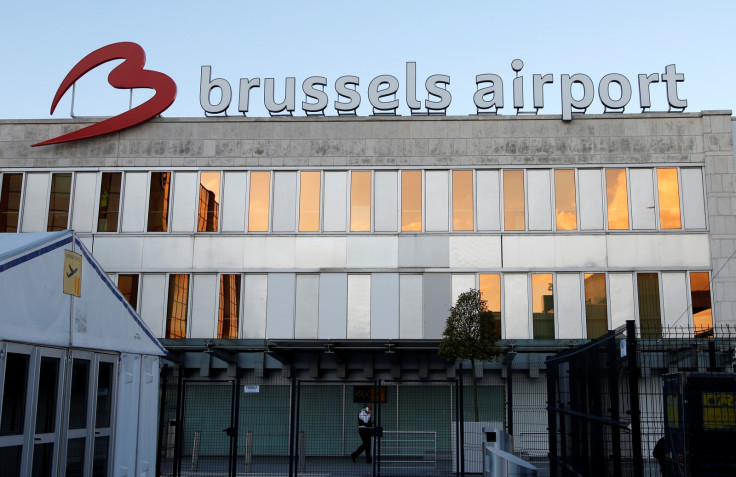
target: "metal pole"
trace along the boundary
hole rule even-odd
[[[639,374],[639,370],[637,360],[636,326],[633,320],[626,320],[627,339],[626,344],[629,383],[631,424],[632,428],[632,446],[634,474],[635,477],[643,477],[642,437],[641,434],[641,419],[638,382]]]
[[[616,342],[614,331],[609,331],[608,356],[608,364],[607,368],[608,374],[608,384],[611,414],[611,419],[617,421],[620,419],[619,410],[618,368],[617,364],[619,351]],[[610,425],[612,434],[613,463],[614,467],[613,475],[622,475],[622,456],[620,451],[621,447],[621,429]]]
[[[159,411],[159,430],[157,438],[157,450],[158,448],[156,459],[156,476],[161,475],[161,456],[163,451],[165,454],[165,449],[163,449],[163,433],[168,430],[165,427],[165,416],[167,387],[168,369],[168,365],[164,364],[160,372],[160,389],[162,390],[161,395]]]
[[[240,413],[239,406],[240,396],[239,392],[240,388],[240,370],[237,364],[235,366],[235,378],[233,394],[234,406],[233,419],[231,425],[235,430],[234,434],[231,440],[232,448],[231,452],[232,460],[232,475],[233,477],[237,476],[237,456],[239,425],[239,417]]]
[[[513,419],[513,360],[508,360],[507,367],[507,430],[509,434],[513,437],[514,432]]]
[[[553,364],[548,360],[546,364],[547,384],[547,401],[549,448],[548,454],[550,466],[550,473],[551,477],[557,477],[557,417],[557,413],[548,409],[551,407],[557,408],[558,406],[556,397],[557,393],[557,364]]]
[[[181,473],[181,456],[183,423],[184,415],[183,409],[184,403],[184,381],[183,383],[184,368],[181,363],[178,367],[177,397],[176,420],[175,438],[174,461],[173,469],[174,477],[178,477]]]
[[[464,393],[463,389],[464,385],[463,368],[462,363],[459,363],[459,378],[460,382],[459,391],[459,400],[458,404],[460,408],[460,418],[459,422],[460,428],[459,436],[460,448],[460,452],[459,456],[460,462],[460,476],[465,477],[464,444]]]
[[[298,402],[297,395],[299,391],[299,387],[300,383],[292,376],[291,385],[291,398],[290,411],[291,415],[290,424],[289,457],[289,477],[293,477],[294,475],[295,444],[296,434],[296,429],[298,421],[298,413],[297,404]]]

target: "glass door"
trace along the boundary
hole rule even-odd
[[[0,375],[3,385],[3,391],[0,397],[1,402],[0,427],[0,467],[3,471],[3,475],[10,477],[20,476],[24,473],[22,468],[25,431],[27,426],[26,421],[26,415],[28,408],[30,357],[29,353],[10,352],[5,344],[0,351],[2,358],[0,362]]]

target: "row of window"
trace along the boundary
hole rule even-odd
[[[497,230],[514,231],[537,230],[606,230],[706,228],[701,168],[608,168],[604,169],[530,169],[425,171],[421,170],[384,171],[267,171],[233,172],[199,171],[196,212],[196,232],[217,232],[221,230],[223,209],[229,207],[247,218],[246,231],[251,232],[345,232],[398,231],[407,232]],[[171,229],[172,190],[180,173],[190,177],[192,172],[149,172],[145,231],[166,232]],[[97,232],[116,232],[121,230],[121,214],[124,203],[125,177],[132,173],[102,172],[99,176],[99,190],[96,227]],[[71,172],[51,173],[46,231],[63,230],[69,228],[74,176]],[[0,185],[0,232],[18,232],[23,202],[24,173],[3,173]],[[683,206],[689,200],[689,222],[683,227]],[[686,198],[680,186],[684,179],[687,185]],[[230,197],[231,204],[222,204],[221,196]],[[181,188],[186,187],[182,174]]]

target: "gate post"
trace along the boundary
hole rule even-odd
[[[289,477],[294,477],[295,444],[298,419],[298,397],[300,386],[300,381],[293,377],[291,378],[291,394],[290,413],[291,417],[290,422],[289,456],[289,469],[288,473]]]
[[[162,389],[159,410],[159,422],[157,442],[157,451],[155,476],[161,475],[161,467],[162,453],[166,453],[163,447],[163,435],[166,430],[165,423],[166,396],[168,389],[168,365],[164,364],[160,371],[160,380],[159,389]]]
[[[556,363],[554,364],[548,359],[546,363],[547,377],[547,402],[548,424],[548,432],[549,448],[548,455],[550,466],[550,473],[551,477],[557,477],[557,448],[557,411],[551,408],[557,408],[557,391],[558,367]]]
[[[459,414],[459,423],[460,429],[458,433],[459,437],[460,451],[459,455],[460,469],[460,476],[465,477],[465,463],[464,452],[465,448],[464,437],[464,394],[463,389],[464,385],[463,366],[461,361],[458,365],[459,377],[459,400],[458,404],[460,409]]]
[[[617,371],[618,371],[617,363],[619,350],[617,346],[615,337],[616,335],[614,331],[609,331],[608,354],[607,358],[608,362],[607,370],[608,374],[608,384],[611,414],[611,419],[617,422],[620,418],[619,409],[619,388]],[[622,456],[620,451],[621,445],[621,430],[616,426],[611,426],[614,470],[613,475],[622,475]]]
[[[640,406],[638,381],[639,375],[639,370],[637,360],[637,343],[635,320],[626,320],[626,332],[627,338],[626,347],[629,382],[631,423],[632,427],[632,444],[634,471],[634,477],[643,477],[643,467]]]
[[[183,411],[184,401],[184,381],[183,383],[184,368],[184,364],[179,364],[178,368],[177,389],[176,427],[175,432],[175,445],[174,454],[173,473],[174,477],[178,477],[181,473],[181,454],[183,442],[182,429],[184,415]]]

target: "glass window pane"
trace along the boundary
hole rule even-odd
[[[238,330],[240,303],[241,276],[232,274],[221,274],[218,326],[218,338],[223,339],[238,339]]]
[[[620,230],[629,228],[628,198],[626,172],[624,169],[606,169],[606,188],[608,220],[608,228],[612,230]]]
[[[474,230],[473,192],[473,171],[453,171],[452,177],[453,183],[453,230],[462,231]]]
[[[168,231],[169,197],[171,177],[171,172],[152,172],[151,177],[148,212],[148,220],[147,231],[152,232],[164,232]]]
[[[20,470],[22,459],[23,446],[16,446],[0,447],[0,468],[3,475],[15,477],[20,477],[21,475]]]
[[[708,272],[690,272],[690,279],[691,297],[695,336],[700,337],[713,337],[713,324],[710,289],[710,280]]]
[[[92,477],[106,477],[108,474],[109,448],[109,444],[110,438],[106,436],[104,437],[97,437],[94,439],[93,462]]]
[[[320,217],[321,176],[320,171],[301,172],[300,187],[299,224],[299,232],[314,232],[319,231]]]
[[[85,359],[74,359],[72,370],[71,392],[70,399],[69,422],[68,429],[85,429],[87,422],[87,410],[89,382],[90,361]]]
[[[585,298],[585,312],[586,318],[587,338],[593,339],[601,336],[607,333],[608,329],[607,306],[606,279],[604,273],[597,273],[593,274],[584,274]]]
[[[49,357],[42,357],[40,366],[39,383],[36,420],[35,429],[36,434],[50,433],[55,431],[56,413],[57,407],[59,376],[60,362],[59,358]]]
[[[248,230],[254,232],[264,232],[268,231],[269,219],[270,195],[270,172],[251,172],[250,177],[250,190]]]
[[[401,231],[422,231],[422,171],[401,171],[401,208],[402,212],[401,219],[402,222]]]
[[[351,197],[350,220],[350,231],[370,231],[371,217],[371,171],[353,171],[351,174]]]
[[[575,181],[575,170],[554,170],[555,180],[555,195],[556,217],[556,226],[557,230],[577,230],[577,224],[576,194]]]
[[[524,181],[524,173],[520,170],[503,170],[503,177],[504,223],[504,230],[525,230],[525,204]]]
[[[2,413],[0,423],[0,436],[19,435],[24,433],[24,427],[29,365],[29,356],[24,354],[12,353],[7,353],[5,377],[3,385],[3,392]]]
[[[97,232],[116,232],[118,228],[118,224],[120,208],[122,172],[104,172],[101,177],[101,185],[99,203]]]
[[[47,231],[56,231],[65,230],[68,226],[72,173],[56,173],[52,175],[52,179],[49,203],[49,209],[47,227]]]
[[[664,169],[657,169],[657,179],[659,206],[660,222],[662,229],[681,229],[681,224],[678,174],[676,168],[666,168]]]
[[[100,362],[98,372],[97,397],[95,428],[105,428],[110,427],[111,417],[111,408],[113,388],[113,371],[114,365],[110,362]]]
[[[219,201],[220,187],[220,180],[221,176],[220,172],[202,172],[200,176],[199,200],[198,215],[198,232],[218,232],[220,199]]]
[[[76,438],[67,440],[66,477],[83,477],[84,473],[85,442],[85,438]]]
[[[479,289],[481,293],[481,299],[486,301],[486,303],[488,310],[492,314],[494,321],[494,326],[498,337],[501,338],[501,295],[500,274],[479,274]]]
[[[187,329],[188,292],[189,274],[171,274],[169,278],[168,303],[167,308],[166,333],[166,338],[185,338]]]
[[[139,274],[120,274],[118,277],[118,289],[133,309],[137,311],[139,283]]]
[[[13,232],[17,232],[22,189],[23,174],[19,173],[6,173],[2,175],[2,182],[0,185],[0,233]]]
[[[637,278],[639,313],[639,322],[642,338],[660,338],[662,334],[659,287],[658,276],[656,273],[638,273]]]
[[[555,339],[554,313],[553,286],[552,274],[532,274],[532,301],[533,323],[533,339]]]
[[[35,444],[33,451],[32,477],[38,477],[53,476],[53,464],[54,442],[47,442],[49,443]],[[0,475],[5,476],[4,469],[0,471]]]

